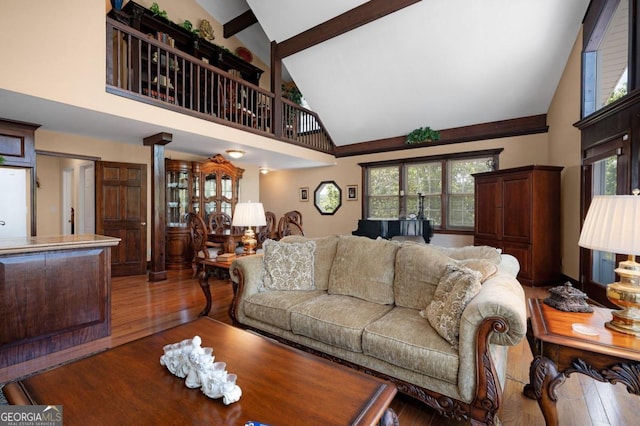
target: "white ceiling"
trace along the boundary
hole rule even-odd
[[[590,0],[424,0],[373,22],[284,59],[283,63],[312,109],[317,111],[337,146],[403,135],[420,126],[444,129],[546,113],[585,14]],[[325,0],[321,1],[279,0],[196,0],[222,24],[251,8],[260,23],[237,34],[238,38],[263,61],[269,64],[269,40],[282,41],[366,2],[362,0]]]

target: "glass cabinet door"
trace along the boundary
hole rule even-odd
[[[167,225],[170,227],[182,227],[186,226],[185,216],[189,209],[190,194],[189,193],[189,173],[182,171],[170,171],[166,173],[167,179],[167,192],[166,196],[167,206]]]
[[[199,173],[194,173],[192,176],[192,191],[191,195],[192,211],[198,215],[200,211],[200,178]]]
[[[232,209],[233,191],[233,179],[227,175],[223,175],[221,179],[221,201],[220,210],[225,213],[232,217],[233,215]]]
[[[204,186],[203,191],[203,218],[207,224],[208,222],[208,218],[210,213],[218,211],[217,200],[218,190],[217,173],[210,173],[205,176]]]

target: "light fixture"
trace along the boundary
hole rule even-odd
[[[264,175],[265,175],[269,173],[269,169],[267,168],[261,167],[260,169],[259,167],[259,172]]]
[[[244,151],[240,150],[227,150],[226,152],[231,158],[238,159],[242,157],[245,153]]]
[[[635,262],[635,256],[640,254],[640,201],[639,190],[634,190],[632,195],[597,196],[593,198],[587,214],[579,240],[579,246],[589,249],[628,255],[628,259],[619,263],[615,271],[620,277],[620,282],[611,283],[607,287],[606,293],[608,300],[623,310],[613,310],[612,315],[613,319],[605,324],[609,328],[624,333],[640,336],[640,263]]]
[[[257,246],[257,241],[252,226],[266,226],[266,221],[264,209],[262,203],[256,202],[257,203],[248,202],[246,203],[237,203],[235,209],[232,221],[232,227],[247,227],[243,236],[242,239],[245,254],[254,254]]]

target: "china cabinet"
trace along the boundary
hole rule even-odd
[[[218,154],[204,162],[195,162],[166,159],[166,222],[167,226],[166,239],[166,269],[190,269],[193,256],[186,220],[186,214],[192,212],[196,213],[207,223],[210,214],[221,212],[225,213],[232,217],[238,199],[239,183],[244,170],[235,166],[221,155]]]

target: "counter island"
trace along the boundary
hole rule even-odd
[[[111,248],[120,242],[119,238],[88,234],[78,235],[50,236],[0,239],[0,368],[19,363],[70,347],[108,336],[111,332]]]

